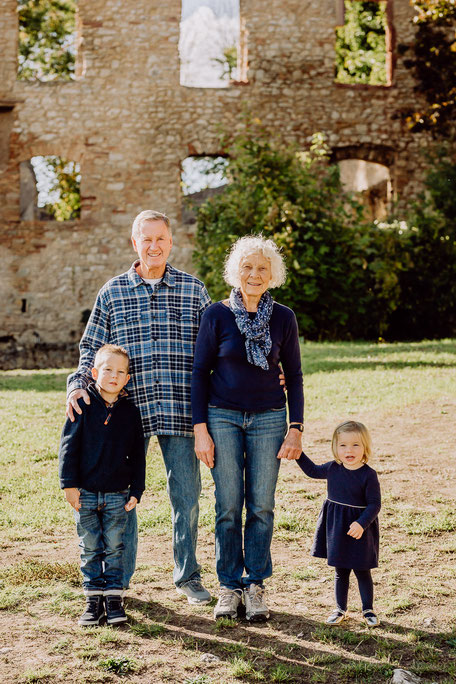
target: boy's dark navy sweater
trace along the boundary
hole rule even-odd
[[[120,396],[114,404],[108,407],[93,383],[87,388],[92,402],[88,406],[82,399],[78,400],[83,414],[74,413],[75,421],[66,420],[62,433],[59,454],[59,475],[61,488],[77,487],[93,492],[115,492],[130,488],[130,495],[140,499],[145,487],[145,444],[139,408],[125,395]]]

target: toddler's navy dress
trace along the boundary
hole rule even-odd
[[[366,464],[355,470],[348,469],[334,460],[317,466],[303,452],[297,463],[307,476],[316,479],[327,479],[327,496],[319,515],[311,554],[317,557],[326,558],[330,566],[363,570],[367,570],[378,566],[379,546],[379,529],[378,516],[381,506],[380,487],[376,471]],[[364,533],[359,540],[347,535],[350,526],[355,520],[364,528]]]

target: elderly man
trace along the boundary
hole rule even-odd
[[[106,342],[121,345],[128,351],[131,361],[131,380],[128,388],[141,413],[147,448],[151,435],[157,435],[167,474],[167,487],[172,509],[174,566],[173,578],[178,592],[186,595],[190,604],[206,604],[212,598],[201,583],[200,568],[196,559],[197,528],[201,485],[199,463],[195,455],[190,400],[190,391],[194,346],[202,314],[211,301],[204,284],[193,276],[173,268],[167,261],[173,244],[169,219],[163,214],[153,211],[143,211],[135,218],[132,228],[132,244],[139,258],[128,271],[108,281],[99,292],[80,344],[80,359],[78,370],[68,378],[67,416],[74,420],[73,410],[82,413],[77,398],[83,398],[86,404],[91,403],[86,391],[96,350]],[[124,538],[126,562],[124,584],[127,588],[135,567],[137,531],[136,510],[130,512],[130,521]]]

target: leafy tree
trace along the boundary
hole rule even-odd
[[[61,221],[79,218],[81,206],[80,195],[80,181],[79,164],[73,161],[68,161],[59,157],[51,157],[46,157],[46,164],[55,177],[54,185],[50,188],[50,192],[57,191],[59,196],[56,202],[45,204],[45,211],[57,221]]]
[[[57,78],[65,80],[69,80],[74,77],[75,63],[74,37],[76,4],[75,0],[18,0],[19,34],[19,57],[18,78],[25,80],[33,79],[50,80]]]
[[[411,70],[416,82],[415,90],[426,103],[406,110],[401,114],[413,131],[429,130],[437,137],[445,137],[451,134],[456,114],[456,4],[451,0],[410,0],[416,12],[414,22],[417,27],[415,38],[412,46],[398,45],[399,52],[403,54],[411,50],[411,55],[404,60],[404,65]]]
[[[409,227],[406,246],[410,262],[409,267],[399,274],[399,285],[401,293],[399,305],[391,317],[388,333],[395,339],[408,339],[437,338],[456,335],[456,194],[454,190],[456,179],[456,156],[451,142],[446,142],[436,148],[429,160],[430,166],[426,181],[426,190],[414,206],[407,220]]]
[[[397,270],[402,267],[398,239],[399,232],[395,224],[384,229],[363,223],[362,207],[341,190],[338,165],[329,165],[326,148],[320,135],[315,136],[309,150],[304,152],[295,146],[286,146],[271,136],[257,119],[247,124],[245,132],[224,143],[230,159],[224,170],[228,184],[223,192],[211,198],[197,209],[197,232],[194,259],[199,273],[215,299],[225,298],[229,288],[223,281],[223,262],[228,249],[236,238],[242,235],[260,233],[273,238],[283,251],[288,269],[287,283],[280,291],[278,300],[294,309],[302,332],[306,337],[319,339],[376,338],[385,332],[390,313],[396,305],[399,294]]]
[[[385,37],[387,24],[386,17],[386,3],[380,2],[365,2],[345,0],[345,25],[336,29],[336,81],[341,83],[352,84],[360,83],[372,85],[382,85],[387,83],[386,64],[386,46]]]

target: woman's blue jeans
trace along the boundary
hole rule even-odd
[[[215,532],[216,568],[220,584],[231,589],[241,588],[252,583],[260,584],[273,573],[270,549],[273,531],[275,491],[280,464],[277,456],[287,430],[286,409],[274,409],[263,412],[251,413],[208,406],[208,428],[215,445],[215,465],[211,472],[215,483],[216,513]],[[242,528],[242,512],[245,503],[246,513],[244,532]]]
[[[83,577],[83,588],[86,593],[101,593],[108,590],[121,590],[123,586],[123,561],[124,547],[123,538],[128,516],[124,508],[129,498],[129,490],[105,493],[101,492],[94,493],[80,488],[80,498],[81,508],[77,511],[73,511],[79,540],[81,563],[81,570]]]

